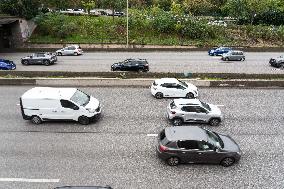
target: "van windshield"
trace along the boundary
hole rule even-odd
[[[85,106],[89,103],[90,99],[90,96],[86,94],[79,90],[77,90],[71,98],[70,100],[71,100],[81,106]]]

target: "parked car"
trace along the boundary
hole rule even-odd
[[[167,108],[167,118],[174,124],[172,125],[178,126],[182,125],[185,122],[193,122],[204,123],[208,123],[213,126],[217,126],[223,120],[223,116],[220,109],[216,105],[210,104],[203,102],[198,99],[176,99],[169,103],[169,104]]]
[[[196,86],[190,83],[187,83],[179,80],[175,78],[163,78],[155,80],[152,84],[151,89],[151,91],[152,95],[159,99],[166,97],[173,97],[192,98],[197,98],[198,96],[198,90]]]
[[[220,56],[225,53],[227,53],[233,49],[229,47],[218,47],[220,48],[215,48],[208,51],[208,54],[211,56]]]
[[[216,21],[212,21],[208,22],[208,25],[213,25],[227,27],[227,23],[225,21],[221,20],[214,20]]]
[[[0,59],[0,70],[15,70],[16,69],[16,65],[13,61],[2,59]]]
[[[276,58],[271,58],[269,61],[270,65],[277,68],[281,68],[284,69],[284,56],[283,55]]]
[[[221,59],[227,61],[232,60],[243,61],[245,60],[245,56],[243,52],[244,51],[240,51],[233,50],[231,51],[227,52],[229,53],[225,53],[223,54]]]
[[[238,145],[230,136],[216,133],[196,126],[181,126],[179,127],[168,127],[164,129],[159,133],[158,138],[158,144],[156,148],[157,155],[163,160],[167,162],[167,164],[171,166],[175,166],[181,163],[200,163],[219,164],[226,167],[230,166],[239,161],[241,157],[241,151]]]
[[[79,45],[72,45],[68,46],[59,50],[56,51],[56,54],[60,56],[65,55],[73,55],[77,56],[78,55],[82,55],[83,53],[83,51]]]
[[[99,118],[101,113],[101,109],[99,101],[95,98],[75,88],[62,88],[40,87],[36,87],[27,91],[21,96],[20,101],[21,110],[23,119],[28,120],[35,124],[39,124],[44,121],[53,120],[72,120],[77,121],[81,124],[85,125],[89,124],[93,120]]]
[[[144,72],[148,72],[149,70],[149,64],[147,60],[145,59],[127,59],[122,62],[115,63],[111,66],[111,70],[114,71],[133,71]]]
[[[24,65],[36,64],[40,64],[48,66],[55,63],[57,60],[57,55],[49,52],[38,52],[40,53],[35,53],[29,56],[23,57],[25,58],[21,58],[21,63]]]
[[[124,12],[119,12],[115,11],[117,12],[106,14],[109,16],[119,16],[117,17],[121,16],[124,16]]]

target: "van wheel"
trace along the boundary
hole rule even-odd
[[[41,124],[42,122],[41,118],[38,116],[33,116],[31,120],[32,123],[37,124]]]
[[[163,93],[159,92],[158,91],[155,95],[156,98],[158,99],[162,99],[163,97]]]
[[[228,167],[234,164],[235,160],[233,159],[235,158],[227,157],[223,159],[220,164],[225,167]]]
[[[43,63],[44,65],[49,66],[50,65],[49,60],[44,60]]]
[[[89,118],[85,116],[81,116],[78,118],[78,122],[83,125],[88,125],[90,122]]]
[[[177,166],[180,162],[179,158],[177,157],[169,157],[171,158],[167,159],[167,164],[171,166]]]
[[[211,126],[215,126],[219,125],[220,121],[220,120],[216,118],[212,118],[209,122],[209,123]]]
[[[177,118],[173,119],[173,125],[176,126],[181,126],[183,122],[184,121],[180,118]]]
[[[186,98],[191,99],[195,98],[194,97],[194,94],[190,92],[191,93],[187,93],[186,96]]]

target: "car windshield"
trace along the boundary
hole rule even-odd
[[[223,148],[224,146],[222,139],[220,138],[218,134],[214,132],[215,133],[209,132],[211,131],[206,130],[206,133],[208,137],[208,142],[215,146],[219,148]]]
[[[187,88],[189,86],[185,83],[187,82],[185,82],[178,80],[180,85],[181,85]]]
[[[81,106],[85,106],[89,103],[90,99],[90,96],[86,94],[79,90],[76,90],[76,91],[72,97],[71,96],[71,100]]]
[[[209,105],[207,103],[200,101],[203,107],[209,111],[211,111],[211,109]]]

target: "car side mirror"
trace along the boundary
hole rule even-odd
[[[79,107],[75,105],[71,108],[74,110],[79,110]]]

